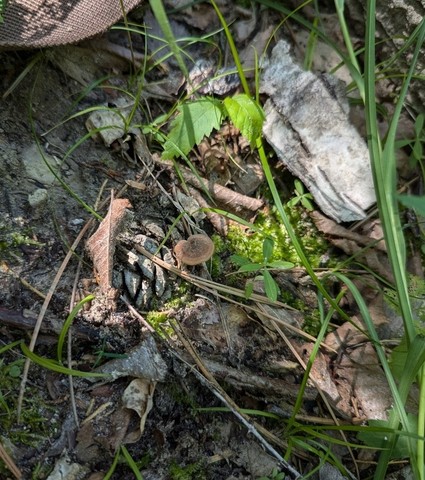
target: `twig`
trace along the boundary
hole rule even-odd
[[[95,218],[90,218],[82,229],[67,253],[52,283],[46,296],[37,319],[31,339],[29,349],[32,353],[34,349],[41,326],[44,317],[55,290],[60,279],[71,258],[74,254],[77,247],[83,237],[95,221]],[[23,401],[28,374],[31,361],[28,357],[25,362],[19,393],[17,409],[17,422],[20,423]],[[127,186],[126,184],[119,192],[116,197],[118,197],[126,190]],[[99,208],[103,208],[110,199],[107,199],[100,204]]]
[[[213,226],[221,235],[226,236],[228,228],[224,217],[210,210],[211,207],[206,201],[200,192],[200,191],[192,187],[189,187],[189,191],[191,195],[198,203],[201,208],[203,208],[207,217]]]
[[[7,467],[14,476],[16,479],[20,480],[22,477],[22,473],[13,460],[4,448],[1,442],[0,443],[0,457],[3,461]]]
[[[241,194],[219,184],[211,182],[204,178],[195,176],[190,170],[183,166],[179,165],[179,170],[186,182],[199,189],[209,192],[213,198],[225,206],[227,206],[237,213],[247,210],[256,212],[264,206],[264,201]],[[174,169],[173,163],[162,160],[157,160],[154,155],[153,157],[156,163],[169,169]]]
[[[45,295],[20,276],[4,262],[1,266],[2,270],[7,274],[12,276],[16,279],[20,281],[24,287],[31,291],[38,296],[43,299],[45,299]]]
[[[143,317],[128,301],[124,296],[120,296],[121,301],[123,301],[127,306],[129,310],[150,332],[155,332],[155,330]]]

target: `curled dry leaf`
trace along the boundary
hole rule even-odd
[[[116,244],[116,238],[123,226],[126,215],[126,209],[132,207],[128,199],[113,199],[108,212],[106,216],[95,233],[88,239],[86,247],[93,261],[94,268],[98,277],[98,282],[103,292],[107,292],[112,287],[112,278],[113,260]]]
[[[139,440],[144,431],[146,419],[148,414],[152,408],[153,404],[153,395],[156,383],[145,379],[137,378],[132,380],[124,392],[122,398],[123,406],[128,409],[134,410],[140,416],[140,423],[138,429],[131,432],[128,432],[124,440],[124,443],[134,443]]]

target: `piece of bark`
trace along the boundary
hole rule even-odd
[[[130,376],[131,377],[147,379],[153,382],[161,382],[165,380],[168,368],[162,357],[152,336],[148,336],[145,340],[128,352],[125,358],[119,358],[113,359],[103,365],[97,369],[98,372],[110,374],[113,379]]]
[[[299,385],[277,378],[256,375],[253,371],[240,367],[237,369],[210,359],[202,358],[202,362],[214,377],[224,380],[238,390],[246,391],[247,390],[254,394],[268,395],[277,397],[283,399],[290,399],[295,400],[299,393]],[[308,385],[304,392],[304,400],[314,400],[317,396],[317,389]],[[185,354],[179,353],[183,358],[187,358]]]
[[[345,222],[363,219],[366,215],[365,211],[376,201],[368,151],[366,143],[349,121],[349,109],[347,101],[341,91],[341,86],[333,76],[318,75],[304,70],[293,60],[288,42],[281,40],[274,47],[269,61],[263,70],[259,91],[270,96],[264,107],[266,119],[263,126],[263,133],[267,140],[286,167],[305,184],[324,213],[339,222]]]
[[[37,314],[28,310],[18,311],[7,309],[3,307],[0,307],[0,326],[3,325],[9,328],[16,328],[16,329],[33,331],[35,327],[37,319]],[[72,327],[72,335],[80,340],[95,341],[99,341],[99,329],[91,328],[90,325],[79,325],[78,323],[74,323]],[[55,338],[60,334],[63,328],[63,320],[55,318],[50,316],[46,316],[39,331],[46,335],[50,335]]]
[[[330,236],[350,240],[361,246],[366,246],[377,240],[366,235],[359,234],[339,225],[334,221],[326,217],[316,210],[310,213],[310,216],[313,220],[317,228],[323,233]],[[384,240],[382,238],[372,247],[383,252],[387,251]]]

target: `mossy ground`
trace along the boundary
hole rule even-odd
[[[207,478],[204,471],[204,467],[200,461],[196,463],[190,464],[185,466],[181,466],[174,463],[170,467],[169,473],[172,480],[203,480]]]
[[[289,261],[299,266],[299,259],[283,225],[279,221],[273,207],[269,212],[259,215],[255,223],[256,231],[248,231],[236,225],[230,226],[226,243],[226,247],[234,254],[242,256],[253,262],[261,263],[263,260],[263,242],[265,238],[271,237],[274,241],[273,261],[278,260]],[[328,244],[318,233],[312,222],[304,212],[302,207],[295,207],[287,209],[287,213],[298,236],[301,240],[305,251],[313,267],[319,266],[322,255],[328,250]]]

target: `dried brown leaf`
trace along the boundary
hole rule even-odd
[[[393,282],[393,278],[386,251],[385,241],[377,241],[375,230],[371,230],[371,236],[355,233],[338,224],[334,221],[326,217],[317,211],[313,211],[310,215],[319,231],[327,235],[330,243],[343,251],[350,256],[354,256],[358,262],[366,264],[371,270],[377,273],[391,282]]]
[[[333,220],[323,215],[317,211],[313,211],[310,215],[318,229],[325,234],[342,239],[346,239],[354,242],[360,246],[367,246],[374,243],[374,248],[384,252],[386,252],[386,246],[383,240],[376,242],[377,238],[373,236],[364,235],[353,232],[337,223]]]
[[[86,247],[93,261],[94,268],[98,277],[98,282],[103,292],[107,292],[112,287],[112,277],[113,261],[117,236],[121,232],[126,215],[126,209],[132,207],[128,199],[112,199],[109,211],[97,230],[88,240]]]

